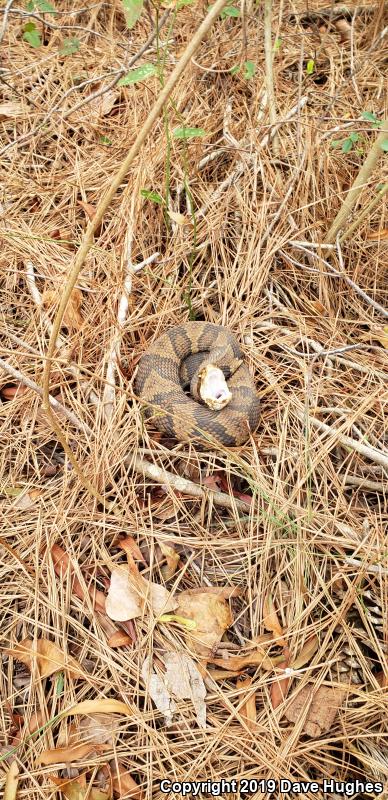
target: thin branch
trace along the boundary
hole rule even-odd
[[[265,0],[264,7],[264,43],[265,57],[266,79],[266,86],[268,97],[269,116],[271,125],[275,126],[277,122],[273,74],[273,56],[272,33],[272,0]],[[279,143],[276,131],[273,138],[273,150],[277,156],[279,152]]]
[[[381,200],[388,191],[388,183],[385,183],[379,190],[376,195],[356,218],[353,222],[339,238],[340,243],[348,239],[375,207],[379,204]]]
[[[31,389],[43,398],[43,390],[37,383],[30,378],[26,376],[3,359],[0,357],[0,368],[15,379],[15,380]],[[76,428],[93,437],[94,434],[87,424],[81,421],[69,410],[52,396],[50,394],[49,399],[50,406],[55,410],[67,418]]]

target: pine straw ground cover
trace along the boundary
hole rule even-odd
[[[1,482],[1,787],[8,773],[8,797],[44,798],[162,797],[159,780],[280,779],[388,780],[386,703],[387,659],[387,433],[385,424],[387,323],[382,312],[386,296],[387,235],[382,185],[387,178],[383,151],[366,181],[352,215],[346,218],[339,247],[319,249],[378,133],[378,122],[386,118],[384,3],[347,4],[348,12],[337,15],[318,1],[273,3],[272,20],[274,106],[269,113],[264,50],[264,11],[261,4],[244,3],[244,16],[222,15],[201,43],[103,217],[68,305],[50,374],[50,391],[71,415],[56,415],[82,476],[75,471],[30,380],[41,387],[51,321],[87,225],[161,91],[158,74],[126,86],[116,84],[152,32],[157,16],[151,7],[129,33],[119,0],[84,4],[61,0],[58,14],[30,16],[10,2],[2,9],[1,136],[1,365]],[[168,327],[190,318],[220,323],[232,329],[241,341],[262,398],[261,422],[246,445],[236,450],[169,441],[147,424],[132,389],[137,363],[146,346]],[[212,648],[200,648],[185,620],[160,621],[148,602],[132,622],[111,622],[104,605],[112,568],[127,563],[122,541],[128,547],[132,578],[151,580],[177,597],[185,590],[213,587],[211,610],[199,619]],[[170,726],[150,696],[150,665],[163,676],[168,650],[192,656],[206,683],[206,725],[189,699],[178,699]],[[208,10],[195,3],[159,13],[160,31],[135,66],[155,65],[167,77]],[[172,133],[181,126],[200,127],[205,133],[183,141]],[[125,279],[129,305],[118,314]],[[216,610],[225,621],[210,634]],[[84,487],[89,480],[107,504]],[[186,595],[185,619],[195,616]],[[50,758],[45,751],[66,747]],[[148,261],[135,275],[133,265]]]

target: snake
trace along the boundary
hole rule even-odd
[[[144,418],[159,430],[181,441],[194,440],[211,445],[212,440],[229,447],[235,447],[244,443],[258,426],[259,416],[259,398],[254,381],[246,364],[242,350],[234,334],[223,326],[204,321],[192,321],[176,325],[166,331],[150,345],[140,358],[134,384],[135,392],[144,409]],[[217,411],[203,404],[201,397],[200,380],[207,368],[211,371],[215,367],[222,371],[229,390],[229,403]]]

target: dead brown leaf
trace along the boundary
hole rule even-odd
[[[345,42],[351,42],[351,26],[348,21],[349,20],[342,18],[344,19],[339,19],[334,22],[335,28],[339,31],[340,35],[340,42],[344,43]]]
[[[229,606],[222,595],[222,590],[219,594],[215,592],[209,593],[201,590],[190,590],[180,593],[177,599],[179,604],[177,614],[183,617],[194,620],[196,624],[195,630],[191,631],[185,630],[186,639],[196,652],[204,656],[210,656],[217,647],[225,631],[229,628],[233,621],[232,615]]]
[[[272,671],[279,661],[284,662],[284,656],[278,656],[271,659],[262,649],[252,650],[252,651],[246,655],[231,655],[225,658],[220,659],[208,658],[209,662],[219,667],[223,667],[228,670],[232,670],[235,672],[240,672],[251,666],[257,666],[269,671]]]
[[[3,800],[16,800],[17,791],[18,787],[19,775],[19,769],[16,761],[14,760],[10,765],[7,773],[5,782]]]
[[[266,630],[273,632],[274,636],[278,638],[279,636],[279,644],[285,644],[283,637],[283,630],[280,624],[274,605],[272,596],[270,592],[268,592],[264,600],[263,607],[263,623]]]
[[[28,387],[23,384],[19,383],[17,384],[7,385],[1,388],[0,393],[2,399],[7,400],[11,400],[16,397],[20,397],[24,395],[28,391]]]
[[[78,200],[77,203],[84,211],[88,219],[91,220],[94,218],[96,211],[96,206],[90,203],[81,201],[82,200]]]
[[[118,91],[115,89],[111,89],[93,100],[90,101],[88,105],[89,113],[94,123],[98,122],[100,118],[108,115],[112,109],[119,95]],[[94,84],[94,90],[98,89],[98,84]]]
[[[65,711],[62,716],[77,715],[109,714],[116,713],[122,714],[126,716],[132,716],[132,712],[128,705],[115,699],[107,698],[100,698],[93,700],[86,700],[72,706]]]
[[[124,766],[119,763],[116,768],[116,763],[112,764],[113,776],[113,789],[115,796],[119,797],[132,798],[135,800],[143,800],[144,794],[143,790],[142,790],[131,776],[130,772],[126,770]]]
[[[135,541],[132,536],[128,536],[118,542],[119,547],[124,550],[128,555],[128,552],[135,561],[139,561],[146,566],[147,563],[139,547]],[[132,565],[132,559],[131,562]]]
[[[34,507],[38,498],[43,495],[43,490],[39,488],[35,488],[28,491],[21,489],[19,494],[13,503],[13,508],[17,508],[22,510],[26,510]]]
[[[302,715],[304,718],[303,730],[309,737],[316,738],[331,731],[332,726],[339,709],[348,692],[345,689],[328,686],[320,686],[315,690],[313,684],[308,684],[302,688],[290,702],[285,709],[285,716],[289,722],[299,722]]]
[[[250,731],[255,731],[257,727],[256,698],[256,692],[248,692],[252,685],[252,677],[248,676],[248,677],[236,680],[236,688],[240,690],[246,689],[248,691],[242,693],[249,695],[240,708],[240,715],[245,722],[246,725]],[[239,703],[242,698],[239,697]]]
[[[171,579],[175,573],[180,559],[180,555],[176,552],[174,548],[169,545],[165,543],[160,541],[159,546],[162,553],[166,560],[166,564],[161,567],[161,573],[165,581]]]
[[[62,324],[69,329],[75,331],[79,331],[83,324],[83,318],[81,314],[82,301],[83,301],[82,293],[79,289],[73,288],[70,298],[65,310]],[[60,293],[55,290],[47,290],[43,292],[42,301],[43,306],[47,313],[53,313],[58,308],[60,297]]]
[[[117,631],[111,635],[108,640],[108,645],[113,649],[125,646],[132,644],[133,640],[128,634],[122,631]]]
[[[41,678],[45,678],[60,670],[65,670],[74,678],[80,677],[84,674],[81,666],[75,659],[67,655],[65,651],[50,641],[45,639],[38,639],[35,644],[31,639],[27,638],[6,651],[10,655],[25,664],[32,673],[36,666]]]
[[[50,774],[50,778],[54,784],[58,787],[65,800],[92,800],[111,800],[112,796],[111,791],[104,791],[98,788],[89,786],[86,780],[86,772],[74,779],[66,780]]]
[[[313,635],[306,641],[303,647],[300,651],[297,657],[291,662],[290,666],[294,669],[299,669],[309,662],[318,649],[319,645],[319,641],[317,636]]]
[[[116,621],[127,621],[140,616],[149,603],[156,616],[173,611],[177,606],[177,601],[171,597],[169,592],[165,587],[145,579],[138,570],[131,554],[130,569],[123,567],[115,567],[111,574],[111,582],[106,601],[106,610],[109,617]]]
[[[92,754],[99,754],[111,750],[111,745],[100,744],[92,741],[93,742],[85,742],[65,747],[44,750],[39,757],[38,763],[45,766],[62,763],[70,763],[84,758]]]

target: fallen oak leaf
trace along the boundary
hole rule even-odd
[[[73,678],[82,677],[84,673],[80,664],[72,657],[67,655],[65,651],[50,641],[42,638],[37,640],[36,644],[30,639],[26,638],[12,648],[6,650],[5,652],[25,664],[29,669],[31,673],[36,665],[40,678],[45,678],[61,670],[66,670]]]
[[[7,773],[5,782],[3,800],[16,800],[17,791],[18,787],[19,775],[19,768],[17,763],[14,759],[10,765]]]
[[[388,228],[383,228],[385,229],[380,229],[375,231],[371,231],[370,233],[366,235],[366,239],[369,240],[373,240],[384,239],[388,238]]]
[[[168,545],[163,542],[159,542],[159,546],[162,553],[166,560],[166,565],[161,567],[161,573],[164,580],[166,581],[171,579],[175,573],[180,559],[180,555],[176,552],[174,548]]]
[[[92,741],[90,742],[85,742],[74,745],[46,750],[42,752],[37,761],[38,764],[46,766],[61,763],[71,763],[75,761],[80,760],[91,754],[99,754],[111,750],[111,745],[101,744]]]
[[[115,567],[111,574],[111,582],[106,601],[106,610],[109,617],[116,621],[125,621],[133,619],[141,615],[148,601],[155,615],[159,617],[162,612],[168,613],[177,607],[177,601],[170,596],[170,592],[164,587],[151,581],[146,580],[139,572],[131,555],[132,563],[129,571],[122,567]]]
[[[83,298],[82,293],[79,289],[74,288],[71,293],[70,297],[63,316],[62,325],[72,330],[77,331],[83,326],[83,318],[81,314],[81,309]],[[44,309],[48,312],[52,311],[58,307],[60,299],[60,296],[56,290],[45,290],[42,296],[42,304]]]
[[[179,593],[177,615],[196,621],[196,628],[192,631],[187,631],[186,639],[196,653],[208,657],[215,651],[225,631],[229,628],[233,621],[231,611],[222,594],[222,590],[217,593],[217,591],[208,592],[201,590],[189,590]]]
[[[89,220],[91,220],[94,218],[96,211],[96,207],[90,203],[78,200],[77,203],[84,211]]]

